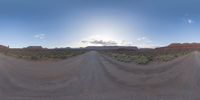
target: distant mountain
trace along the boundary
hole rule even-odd
[[[9,47],[8,46],[0,45],[0,49],[8,49]]]
[[[29,46],[23,49],[34,50],[42,50],[44,48],[41,46]]]
[[[171,50],[200,50],[200,43],[173,43],[165,47],[155,48],[158,49]]]
[[[91,50],[137,50],[139,49],[135,46],[89,46],[84,49]]]
[[[149,48],[139,48],[135,46],[89,46],[84,48],[83,47],[81,48],[72,48],[68,47],[62,48],[55,48],[53,49],[66,50],[80,50],[78,49],[83,50],[126,50],[124,51],[128,50],[141,51],[151,51],[155,49]],[[200,50],[200,43],[173,43],[169,45],[168,46],[156,48],[155,50],[161,51],[164,50],[168,50],[172,51],[177,50]],[[47,49],[49,48],[44,48],[41,46],[29,46],[25,48],[21,48],[23,49],[30,50],[42,50]],[[10,48],[8,46],[0,45],[0,50],[3,51],[1,50],[6,50]],[[18,49],[20,49],[19,47]]]

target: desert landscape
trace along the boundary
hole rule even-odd
[[[200,100],[200,13],[200,0],[0,0],[0,100]]]
[[[25,50],[21,49],[1,48],[0,61],[0,96],[2,100],[196,100],[200,99],[199,93],[200,91],[200,59],[199,44],[173,44],[165,47],[153,49],[136,49],[124,47],[114,47],[117,49],[107,49],[111,47],[94,47],[92,49],[84,48],[73,50],[65,49],[60,52],[53,52],[46,49],[31,49]],[[50,62],[46,62],[46,60],[40,59],[42,54],[47,55],[52,55]],[[75,55],[65,58],[56,56],[55,61],[52,62],[52,58],[56,55],[73,54]],[[35,56],[37,59],[29,59],[30,53],[26,53],[31,51],[33,55],[38,52],[44,52]],[[118,54],[129,55],[130,57],[122,56],[118,56],[112,57],[113,54]],[[134,59],[130,60],[132,56],[137,57],[142,61],[137,61]],[[22,54],[27,57],[21,57],[21,52],[27,52]],[[122,60],[118,60],[118,57],[121,57]],[[146,61],[146,59],[151,59],[151,61]],[[125,62],[128,58],[129,62]],[[48,54],[44,53],[48,51]],[[148,56],[154,56],[149,58]],[[161,57],[157,55],[162,55]],[[94,50],[95,48],[99,49]],[[56,59],[60,58],[60,60]]]

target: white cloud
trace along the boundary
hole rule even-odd
[[[113,46],[120,45],[115,41],[113,41],[109,40],[111,41],[99,40],[92,40],[88,41],[80,41],[85,44],[85,43],[94,45],[107,46]]]
[[[134,41],[128,41],[124,40],[120,41],[119,39],[119,41],[109,40],[108,41],[99,39],[94,39],[82,40],[81,43],[83,47],[83,45],[88,46],[136,46],[140,48],[152,48],[156,47],[152,44],[152,42],[149,38],[145,37],[141,37],[139,38],[138,38]]]
[[[152,42],[149,38],[145,37],[142,37],[137,39],[138,42],[142,42],[151,43]]]
[[[139,37],[141,38],[137,38],[134,42],[133,40],[132,45],[134,45],[140,48],[155,48],[155,47],[150,39],[146,37]]]
[[[189,14],[186,13],[183,18],[183,21],[188,24],[192,24],[196,22],[191,18]]]
[[[33,36],[35,37],[33,38],[41,39],[45,39],[46,35],[47,34],[37,34]]]
[[[190,24],[194,23],[195,22],[191,19],[189,19],[186,21]]]

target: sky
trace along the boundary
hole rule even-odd
[[[19,48],[29,46],[41,46],[50,48],[61,47],[75,47],[98,46],[128,46],[149,47],[156,47],[169,45],[171,43],[200,42],[200,4],[200,0],[0,0],[0,44],[8,46],[12,48]]]

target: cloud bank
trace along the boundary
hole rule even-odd
[[[110,41],[100,40],[96,39],[86,40],[81,41],[81,43],[86,45],[89,46],[136,46],[140,48],[152,48],[156,47],[152,44],[152,42],[149,38],[145,37],[139,37],[141,38],[136,38],[138,39],[132,41],[128,41],[122,40],[124,41],[120,41],[108,40]]]
[[[120,45],[115,41],[111,41],[97,40],[92,40],[90,41],[80,41],[83,43],[87,43],[95,45],[108,46],[115,46]]]
[[[46,35],[47,34],[37,34],[33,36],[35,37],[33,38],[41,39],[45,39]]]

